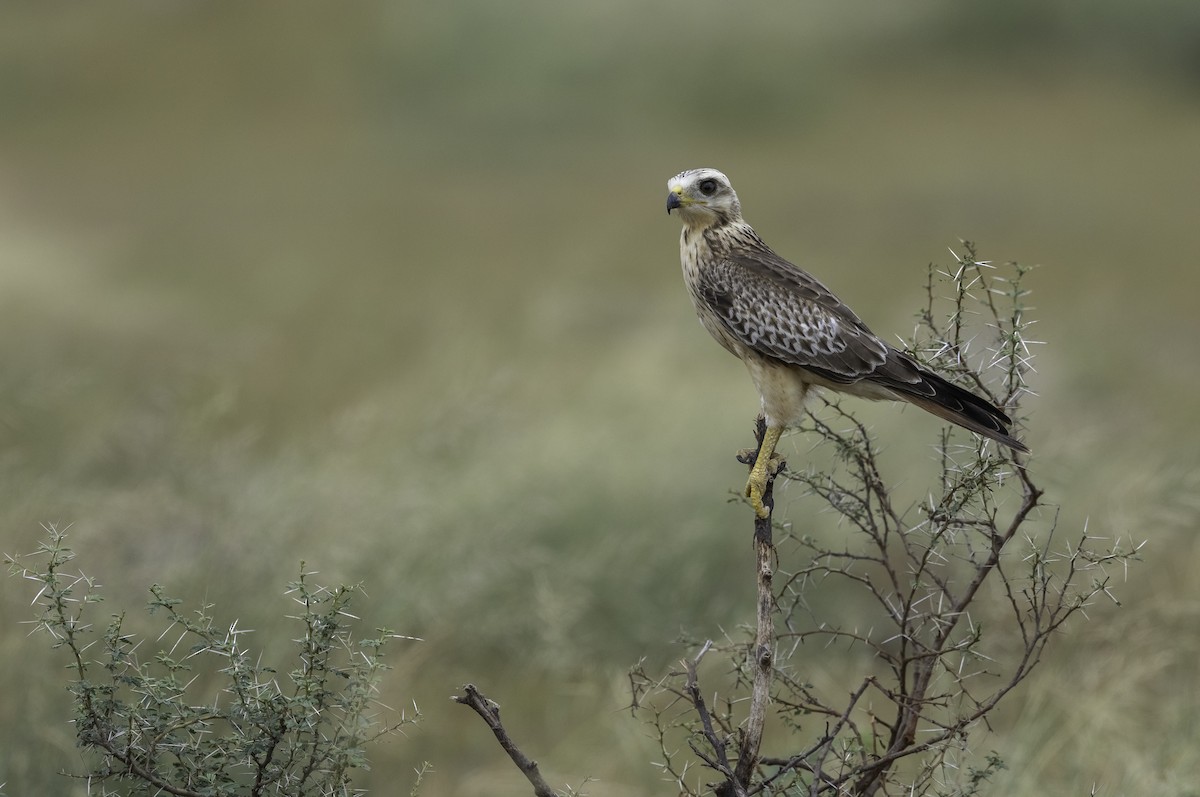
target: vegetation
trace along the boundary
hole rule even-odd
[[[1003,698],[1031,676],[1055,634],[1070,619],[1110,591],[1110,573],[1137,556],[1136,546],[1082,536],[1064,543],[1032,473],[1007,450],[977,439],[965,445],[949,426],[942,433],[937,477],[923,497],[904,508],[896,477],[883,466],[873,434],[841,403],[827,403],[831,417],[814,416],[806,434],[833,450],[833,466],[788,472],[814,500],[796,505],[781,553],[771,544],[759,560],[760,615],[750,640],[694,643],[682,669],[657,679],[639,667],[632,675],[635,709],[648,717],[660,746],[660,766],[684,795],[708,793],[696,762],[719,776],[718,795],[973,795],[1004,764],[1000,756],[980,754],[988,739],[980,731]],[[1032,362],[1023,268],[1013,263],[998,270],[965,245],[965,254],[936,282],[930,269],[929,300],[910,350],[1012,413],[1019,414]],[[856,665],[835,684],[816,684],[809,674],[815,660],[844,656]],[[833,512],[843,521],[844,533],[832,540],[794,530],[820,511]],[[759,755],[754,707],[759,704],[776,717],[773,755]],[[723,660],[715,674],[726,686],[702,691],[697,668],[712,651]],[[854,603],[853,613],[842,613],[819,597],[833,594]]]
[[[814,415],[807,433],[833,451],[831,466],[780,473],[843,520],[848,532],[832,541],[786,530],[780,555],[770,519],[754,519],[758,614],[745,640],[691,642],[681,668],[656,678],[641,663],[630,672],[633,714],[650,724],[660,752],[657,765],[680,794],[765,795],[975,794],[1006,764],[995,752],[981,757],[979,727],[1042,660],[1053,634],[1101,595],[1111,596],[1109,571],[1138,556],[1137,546],[1104,543],[1086,534],[1060,548],[1054,513],[1043,523],[1044,494],[1023,463],[979,438],[964,446],[947,427],[939,444],[937,486],[904,511],[867,428],[839,403],[827,403],[831,418]],[[73,556],[62,533],[52,527],[35,566],[13,561],[14,570],[40,584],[38,626],[70,653],[78,744],[100,756],[87,775],[107,795],[110,781],[126,784],[124,793],[186,796],[351,793],[351,770],[366,767],[363,744],[410,723],[408,718],[380,727],[374,715],[387,632],[356,643],[345,626],[352,589],[315,589],[304,571],[288,590],[302,608],[299,663],[284,682],[243,644],[239,623],[217,625],[207,604],[190,617],[155,584],[150,609],[165,612],[171,647],[139,659],[142,642],[126,631],[123,613],[115,616],[94,650],[84,609],[100,599],[90,578],[65,574]],[[950,271],[929,270],[928,301],[910,351],[1017,415],[1032,365],[1023,268],[1013,263],[998,272],[969,245]],[[481,716],[539,797],[557,794],[504,728],[498,705],[469,684],[456,699]],[[847,699],[844,685],[817,685],[808,675],[814,661],[845,657],[864,650]],[[817,597],[865,598],[848,623]],[[698,668],[714,655],[721,658],[719,689],[702,688]],[[195,692],[215,675],[228,683],[215,696],[198,702]],[[429,769],[417,768],[417,786]],[[777,718],[765,735],[769,713]]]
[[[1195,425],[1196,239],[1195,3],[1015,3],[797,4],[567,4],[522,0],[515,8],[469,0],[457,4],[335,6],[300,13],[274,4],[7,8],[0,38],[0,552],[34,551],[43,524],[71,529],[71,548],[141,639],[160,631],[140,613],[149,583],[251,629],[266,662],[292,662],[294,633],[274,597],[305,562],[318,563],[323,584],[369,584],[361,628],[399,628],[426,641],[394,647],[379,698],[389,706],[421,705],[423,722],[402,740],[379,739],[354,785],[381,794],[411,783],[422,761],[457,761],[424,777],[422,797],[527,794],[529,786],[471,712],[447,700],[469,681],[503,704],[507,727],[555,787],[589,778],[596,797],[637,797],[668,788],[645,762],[662,759],[649,728],[631,732],[627,667],[644,655],[646,673],[661,677],[696,650],[675,638],[735,640],[756,601],[744,508],[724,499],[745,477],[729,454],[748,443],[757,400],[742,368],[699,330],[677,274],[677,230],[660,208],[667,177],[705,162],[732,175],[755,229],[845,297],[879,334],[906,336],[920,320],[922,264],[946,261],[944,245],[968,233],[993,257],[1038,264],[1035,338],[1050,341],[1027,380],[1031,469],[1058,503],[1059,544],[1079,534],[1145,540],[1143,574],[1119,588],[1123,608],[1093,605],[996,709],[987,746],[1009,765],[986,782],[995,794],[1185,795],[1194,792],[1197,671],[1200,446]],[[60,651],[26,638],[29,585],[0,578],[0,669],[9,677],[0,707],[0,782],[8,794],[86,795],[87,784],[58,774],[83,771]],[[902,509],[917,505],[937,476],[937,420],[889,405],[846,405],[871,432]],[[796,482],[779,482],[775,518],[828,545],[849,529]],[[866,648],[835,648],[803,670],[827,694],[851,694]],[[808,596],[813,611],[833,611],[843,628],[868,607],[860,594],[829,589]],[[783,440],[794,471],[837,465],[809,433]],[[697,668],[705,689],[725,688],[715,650]],[[776,538],[783,558],[799,556],[790,529]]]
[[[787,532],[783,556],[774,544],[771,518],[754,520],[759,612],[745,639],[693,642],[680,667],[659,678],[639,664],[630,674],[633,713],[647,721],[659,746],[658,766],[679,794],[736,797],[755,795],[974,795],[1006,764],[999,755],[979,752],[988,739],[980,732],[1003,698],[1030,677],[1055,633],[1102,595],[1111,598],[1110,575],[1138,557],[1138,546],[1082,536],[1058,545],[1054,512],[1043,523],[1044,491],[1013,453],[977,438],[969,445],[953,442],[954,430],[943,429],[937,486],[907,510],[899,509],[896,478],[885,477],[873,436],[841,403],[827,403],[833,419],[814,416],[807,433],[834,451],[834,466],[787,473],[786,478],[803,484],[818,506],[841,517],[848,533],[833,541]],[[935,283],[931,267],[928,304],[909,350],[1015,414],[1028,390],[1026,378],[1032,367],[1023,268],[1013,263],[998,273],[965,243],[965,254]],[[458,700],[481,715],[540,797],[554,797],[535,763],[520,751],[500,723],[499,708],[470,685]],[[809,671],[823,659],[838,658],[856,649],[862,651],[855,672],[833,686],[813,683]],[[831,594],[862,598],[848,620],[816,599]],[[702,687],[698,669],[712,654],[720,657],[717,689]],[[948,284],[950,296],[943,315],[938,296]],[[776,717],[769,740],[763,739],[769,714]],[[781,752],[763,754],[764,743]]]
[[[384,646],[397,635],[384,631],[370,639],[354,640],[347,624],[355,619],[348,611],[354,588],[327,589],[312,584],[312,573],[302,572],[286,591],[299,607],[299,614],[289,618],[299,624],[295,667],[283,675],[246,644],[250,630],[216,620],[210,604],[188,613],[158,585],[151,586],[150,613],[165,615],[165,627],[150,644],[127,630],[124,613],[117,613],[99,636],[91,620],[101,598],[93,578],[67,570],[74,557],[61,530],[48,528],[49,539],[29,561],[9,563],[17,573],[40,584],[35,601],[42,609],[36,627],[53,637],[55,647],[68,653],[78,745],[93,755],[85,779],[91,794],[164,795],[199,797],[286,795],[290,797],[358,794],[350,779],[355,769],[367,768],[364,745],[417,720],[378,705],[378,682],[385,671]],[[223,684],[207,696],[201,692],[215,682]],[[145,650],[166,639],[168,648]],[[383,724],[377,720],[382,711],[391,717]]]

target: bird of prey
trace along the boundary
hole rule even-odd
[[[740,202],[727,177],[713,168],[687,170],[668,180],[667,212],[678,210],[683,224],[680,247],[684,279],[702,325],[725,348],[745,363],[761,397],[766,430],[745,491],[759,517],[768,517],[762,499],[781,432],[801,422],[806,394],[815,386],[874,400],[886,399],[909,402],[937,416],[1024,453],[1029,449],[1009,434],[1010,418],[988,401],[943,379],[876,336],[855,313],[814,277],[775,253],[742,218]]]

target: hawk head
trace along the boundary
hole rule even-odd
[[[686,226],[703,229],[721,225],[741,219],[740,203],[728,179],[722,172],[709,168],[683,171],[668,181],[667,213],[677,209]]]

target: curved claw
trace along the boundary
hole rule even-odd
[[[757,517],[763,519],[769,517],[769,511],[763,503],[763,499],[765,492],[765,480],[756,480],[752,475],[746,486],[744,493],[749,499]]]

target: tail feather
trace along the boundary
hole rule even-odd
[[[924,369],[919,369],[920,382],[889,385],[901,398],[940,418],[999,442],[1018,452],[1028,453],[1029,449],[1010,434],[1011,419],[1002,411],[986,400]]]

